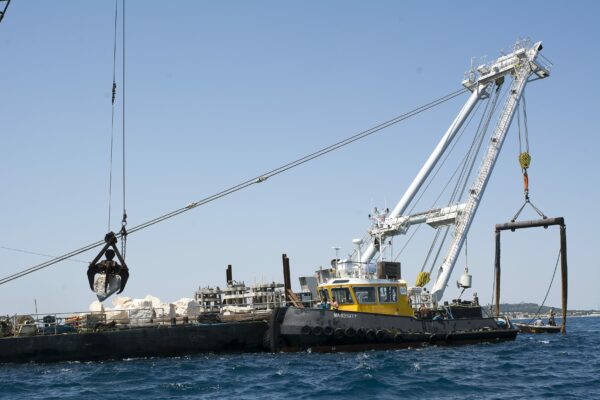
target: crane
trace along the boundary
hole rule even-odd
[[[364,251],[358,251],[357,259],[360,265],[368,265],[381,250],[380,246],[385,238],[405,234],[411,225],[426,223],[435,228],[451,224],[455,226],[453,237],[443,262],[438,270],[437,278],[431,290],[432,303],[437,304],[441,299],[478,207],[526,85],[530,80],[547,78],[550,74],[551,63],[538,53],[542,50],[542,41],[532,44],[528,39],[516,43],[512,52],[499,58],[492,62],[472,69],[469,75],[461,84],[472,93],[408,188],[393,210],[382,217],[369,232],[369,237]],[[402,215],[410,204],[477,104],[480,100],[489,97],[489,90],[494,84],[501,85],[508,76],[512,76],[512,83],[487,148],[487,152],[469,192],[467,200],[463,203],[435,209],[412,215]]]

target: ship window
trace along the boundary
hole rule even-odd
[[[332,288],[331,291],[332,297],[334,297],[340,305],[345,304],[353,304],[354,302],[348,288]]]
[[[374,287],[354,287],[354,291],[358,304],[376,303],[376,296]]]
[[[396,303],[398,300],[398,291],[396,286],[382,286],[378,288],[379,300],[380,303]]]

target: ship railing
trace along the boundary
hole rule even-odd
[[[3,336],[21,336],[50,335],[116,328],[120,329],[167,324],[176,324],[178,319],[186,323],[189,319],[185,317],[170,318],[163,308],[147,307],[146,308],[122,309],[99,311],[52,313],[44,314],[13,315],[4,319],[10,327],[3,332]]]
[[[274,301],[260,302],[254,302],[246,304],[223,304],[220,311],[229,311],[224,308],[236,308],[236,307],[240,309],[239,313],[252,313],[268,311],[272,310],[278,307],[283,307],[285,304],[285,302],[282,295],[280,299],[275,299]]]
[[[553,69],[553,64],[550,60],[540,53],[538,53],[536,59],[536,63],[543,68],[549,72]]]

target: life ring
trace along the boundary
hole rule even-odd
[[[354,328],[350,327],[345,330],[345,335],[348,337],[354,337],[357,333],[357,332]]]
[[[344,337],[344,330],[340,328],[336,328],[338,329],[335,329],[334,334],[335,338],[340,339]]]
[[[323,329],[319,326],[315,326],[317,327],[312,328],[312,334],[315,336],[319,336],[323,334]]]
[[[331,326],[327,326],[323,329],[323,333],[327,336],[331,336],[334,332],[333,328]]]
[[[310,326],[306,325],[301,328],[301,334],[304,335],[310,335],[312,330]]]

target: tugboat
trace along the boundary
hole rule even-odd
[[[431,295],[423,288],[409,288],[407,282],[392,276],[375,275],[361,277],[346,275],[344,270],[336,270],[336,277],[318,285],[320,302],[316,308],[299,308],[291,307],[277,309],[273,314],[270,331],[270,345],[272,351],[296,351],[308,349],[315,351],[338,351],[412,347],[426,344],[451,345],[512,340],[516,338],[518,330],[507,317],[494,318],[483,316],[482,309],[476,298],[472,301],[454,300],[450,304],[436,305],[422,301]],[[385,264],[378,262],[378,271]]]
[[[467,101],[394,209],[376,210],[370,217],[373,223],[366,240],[355,238],[356,251],[346,260],[332,260],[332,269],[317,271],[319,308],[290,307],[277,309],[273,314],[268,335],[268,342],[272,351],[295,351],[309,349],[320,351],[360,350],[373,348],[404,347],[426,344],[458,344],[514,340],[519,330],[507,317],[484,317],[475,294],[473,301],[455,300],[442,302],[443,295],[490,177],[514,115],[518,109],[525,86],[530,81],[548,77],[551,65],[540,53],[543,44],[524,40],[516,43],[512,52],[488,64],[484,64],[470,70],[461,84],[472,93]],[[449,203],[442,207],[414,214],[404,214],[446,151],[453,147],[452,143],[478,102],[485,99],[490,101],[484,112],[468,156],[464,158],[463,173],[456,183],[455,191]],[[413,288],[401,277],[400,263],[384,260],[384,250],[391,247],[391,238],[405,234],[412,226],[424,223],[442,233],[445,240],[450,224],[455,227],[444,258],[431,291],[427,291],[426,286],[437,261],[437,255],[432,260],[430,273],[422,269],[417,278],[417,284]],[[497,123],[489,137],[489,142],[478,173],[468,188],[467,183],[487,131],[497,109]],[[467,266],[457,285],[464,290],[471,287],[471,276]],[[428,254],[440,254],[442,244],[433,252],[437,235]],[[506,78],[513,78],[509,88],[502,90]],[[505,104],[497,108],[499,100],[503,95]]]

